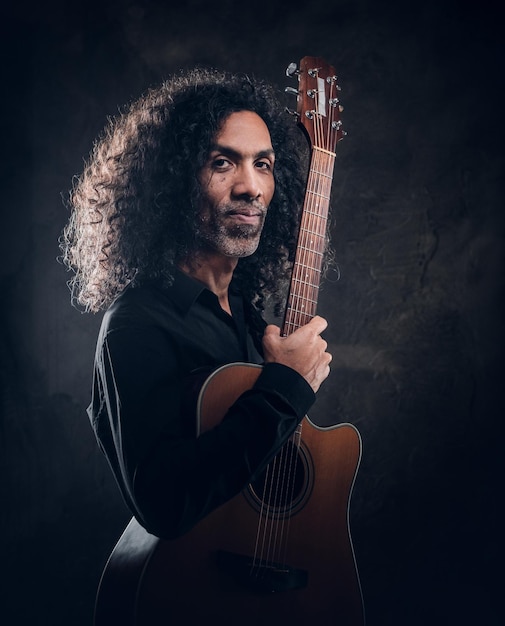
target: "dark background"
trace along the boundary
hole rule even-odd
[[[85,412],[89,399],[93,353],[100,316],[81,314],[70,306],[64,268],[56,262],[59,235],[68,216],[62,201],[108,116],[170,73],[197,63],[246,72],[273,81],[281,91],[294,83],[283,75],[287,64],[306,55],[323,56],[337,68],[342,88],[343,119],[348,135],[338,146],[333,198],[333,237],[341,277],[331,276],[322,289],[319,312],[331,321],[327,335],[334,357],[333,371],[311,416],[317,421],[351,421],[362,433],[364,453],[352,500],[352,531],[370,626],[461,624],[497,625],[503,623],[499,509],[503,495],[502,474],[504,260],[503,117],[503,53],[498,9],[492,3],[436,2],[410,3],[337,0],[250,3],[187,1],[178,5],[145,0],[106,1],[100,4],[15,4],[2,11],[3,135],[1,261],[1,530],[2,536],[0,622],[7,625],[90,626],[95,591],[105,559],[129,517],[91,433]]]

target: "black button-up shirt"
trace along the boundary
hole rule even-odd
[[[260,473],[290,436],[315,399],[315,395],[306,381],[292,369],[279,364],[265,364],[252,388],[244,392],[215,427],[197,435],[195,409],[195,376],[200,373],[202,382],[211,370],[230,362],[262,363],[261,336],[264,323],[242,300],[239,294],[230,289],[231,316],[222,309],[216,296],[201,284],[179,271],[171,288],[144,287],[125,290],[105,314],[98,341],[95,362],[92,400],[88,411],[97,439],[109,462],[126,502],[138,520],[148,531],[161,537],[173,538],[188,530],[200,519],[239,492]]]

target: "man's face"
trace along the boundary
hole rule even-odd
[[[275,158],[268,129],[265,123],[256,113],[249,111],[233,112],[225,121],[212,146],[206,163],[200,173],[199,179],[202,187],[203,197],[197,234],[203,246],[228,257],[242,257],[252,255],[258,246],[267,210],[274,193],[275,186],[273,172]]]

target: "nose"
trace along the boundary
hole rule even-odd
[[[243,164],[237,169],[233,185],[232,192],[234,198],[250,201],[259,199],[262,195],[262,190],[258,180],[258,175],[254,166],[255,165]]]

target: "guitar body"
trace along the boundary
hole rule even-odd
[[[233,626],[271,626],[286,622],[295,626],[309,625],[362,626],[364,622],[362,598],[349,529],[349,501],[361,455],[361,443],[358,431],[350,423],[322,429],[305,417],[302,427],[296,488],[290,501],[278,508],[271,506],[265,522],[280,522],[289,539],[281,567],[274,567],[273,578],[250,577],[250,565],[255,549],[259,520],[263,516],[261,498],[251,486],[209,515],[185,535],[174,541],[158,540],[132,520],[114,550],[104,571],[97,598],[95,626],[117,623],[134,626],[195,626],[205,623]],[[253,385],[261,370],[260,365],[232,364],[219,369],[206,381],[198,401],[199,432],[212,428],[240,394]]]

